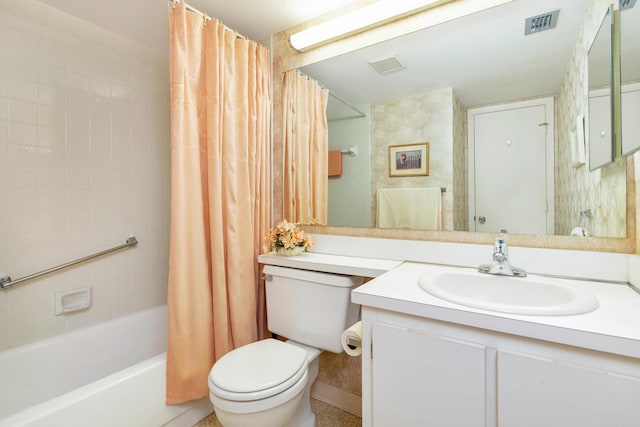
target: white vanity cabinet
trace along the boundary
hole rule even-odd
[[[363,426],[387,427],[392,426],[428,426],[573,427],[640,426],[640,360],[527,338],[367,307],[363,307]]]
[[[469,427],[484,426],[485,418],[485,346],[454,340],[437,335],[378,323],[374,323],[372,333],[374,343],[372,365],[372,402],[374,426],[465,426]]]
[[[637,363],[635,368],[625,372],[618,372],[609,362],[610,357],[603,355],[593,355],[592,362],[587,365],[573,362],[570,357],[557,360],[526,354],[521,354],[505,351],[499,351],[497,361],[498,422],[500,426],[534,427],[543,426],[582,426],[586,427],[615,426],[640,426],[640,409],[637,404],[637,400],[640,395],[640,380]]]

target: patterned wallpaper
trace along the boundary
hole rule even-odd
[[[442,222],[443,230],[453,230],[454,224],[453,216],[454,184],[453,172],[454,166],[453,154],[454,150],[453,125],[454,94],[451,88],[409,96],[371,105],[371,219],[375,223],[376,212],[376,188],[427,187],[445,187],[447,191],[442,194]],[[429,177],[389,177],[388,154],[388,146],[393,145],[429,142]]]
[[[466,231],[469,229],[468,200],[468,154],[467,131],[467,109],[460,101],[454,91],[453,96],[453,201],[454,231]]]
[[[626,237],[626,161],[620,159],[614,163],[592,172],[588,169],[588,151],[586,165],[576,168],[571,166],[570,133],[576,125],[578,115],[587,115],[588,106],[587,57],[589,46],[599,26],[597,17],[601,17],[610,3],[605,0],[592,0],[590,8],[589,19],[586,21],[575,47],[557,97],[556,122],[555,207],[555,222],[556,234],[569,234],[572,228],[578,226],[585,227],[591,236]],[[580,212],[591,210],[591,217],[581,216]],[[588,129],[588,119],[585,119],[585,129]]]

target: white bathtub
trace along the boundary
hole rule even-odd
[[[187,405],[165,406],[166,329],[166,306],[161,306],[28,345],[0,352],[0,427],[46,427],[105,426],[156,427],[160,426],[189,427],[212,412],[213,408],[207,397]]]

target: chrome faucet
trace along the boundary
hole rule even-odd
[[[498,275],[502,275],[520,277],[524,277],[527,275],[526,270],[512,266],[509,262],[508,251],[508,247],[505,240],[501,238],[497,238],[494,245],[492,257],[493,261],[491,264],[481,265],[477,268],[479,272]]]

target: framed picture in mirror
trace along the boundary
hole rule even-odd
[[[389,177],[395,177],[418,176],[429,176],[429,142],[423,142],[414,144],[396,145],[389,146]]]

